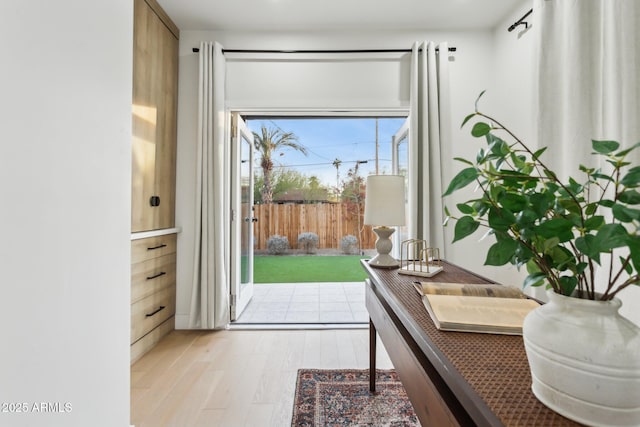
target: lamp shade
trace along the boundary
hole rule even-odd
[[[365,225],[382,226],[400,226],[405,225],[406,221],[405,216],[405,204],[404,177],[399,175],[368,175],[366,183],[366,191],[364,221]]]

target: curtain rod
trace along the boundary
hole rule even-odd
[[[533,9],[531,9],[521,18],[513,24],[508,28],[508,31],[511,32],[518,26],[521,25],[525,25],[525,28],[528,28],[528,24],[524,19],[528,17],[533,11]]]
[[[309,54],[332,53],[400,53],[411,52],[411,49],[375,49],[353,50],[263,50],[241,49],[223,49],[223,53],[298,53]],[[449,47],[448,52],[456,52],[458,48],[454,47]],[[194,53],[199,52],[199,48],[191,48]],[[435,49],[439,52],[439,47]]]

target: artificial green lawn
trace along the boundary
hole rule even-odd
[[[363,256],[312,256],[254,256],[254,283],[288,283],[311,282],[356,282],[365,280],[366,274],[360,263],[360,259],[370,258]]]

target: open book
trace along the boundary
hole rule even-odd
[[[518,289],[506,286],[490,284],[470,284],[427,282],[414,282],[415,289],[422,295],[422,300],[436,327],[441,330],[501,334],[522,335],[522,322],[528,313],[540,304],[529,298]]]

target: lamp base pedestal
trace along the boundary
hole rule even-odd
[[[389,254],[392,248],[392,243],[389,237],[396,231],[392,228],[383,226],[373,228],[374,233],[378,236],[375,245],[377,253],[369,262],[370,267],[383,268],[399,268],[399,262]]]

